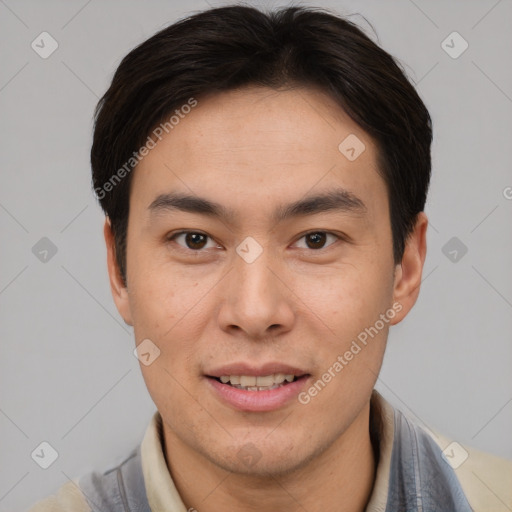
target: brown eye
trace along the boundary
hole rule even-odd
[[[305,240],[305,248],[303,245],[302,248],[316,250],[320,250],[326,248],[333,243],[326,245],[328,237],[332,237],[335,241],[342,238],[341,237],[332,233],[321,231],[311,232],[303,235],[299,241]]]
[[[168,240],[171,241],[177,240],[181,237],[183,237],[185,243],[181,243],[175,242],[181,247],[185,249],[189,249],[195,251],[199,251],[205,248],[208,242],[209,236],[205,234],[199,232],[187,231],[177,233],[169,237]]]
[[[327,236],[326,238],[326,233],[322,232],[317,232],[315,233],[310,233],[306,235],[305,236],[307,246],[312,249],[317,249],[322,248],[325,243]]]
[[[206,243],[206,241],[207,237],[205,235],[198,233],[187,233],[185,237],[185,244],[186,242],[188,248],[195,249],[202,249]]]

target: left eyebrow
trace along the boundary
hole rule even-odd
[[[273,215],[274,222],[280,222],[291,217],[315,215],[319,213],[332,211],[359,216],[364,216],[367,212],[367,208],[363,201],[348,190],[341,188],[337,188],[312,196],[308,196],[295,202],[277,208]]]
[[[358,216],[364,216],[367,212],[367,208],[363,201],[348,190],[341,188],[335,188],[316,195],[309,196],[288,204],[278,206],[272,214],[272,219],[276,224],[292,217],[305,216],[310,216],[320,213],[333,211]],[[181,211],[198,214],[221,219],[232,223],[237,216],[236,212],[220,204],[201,197],[178,193],[160,194],[148,207],[152,214],[156,214],[171,211]]]

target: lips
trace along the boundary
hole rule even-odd
[[[298,368],[278,363],[268,363],[259,367],[250,366],[246,364],[238,363],[225,366],[212,371],[208,376],[215,379],[220,382],[237,388],[252,391],[264,391],[277,388],[287,384],[305,375],[304,371]]]
[[[223,366],[207,372],[206,376],[217,394],[223,400],[238,409],[249,411],[269,411],[283,406],[297,394],[311,375],[301,368],[277,363],[268,363],[257,367],[242,363],[237,363]]]
[[[258,366],[251,365],[247,363],[235,363],[216,368],[204,373],[210,377],[220,378],[224,376],[246,376],[263,377],[277,374],[292,375],[298,377],[308,374],[306,370],[296,367],[275,362],[271,362]]]

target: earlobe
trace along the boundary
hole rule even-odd
[[[133,325],[127,287],[125,285],[121,276],[117,262],[114,235],[111,226],[110,219],[106,216],[104,227],[104,235],[107,252],[107,265],[112,295],[117,308],[124,321],[129,325]]]
[[[407,240],[401,264],[396,267],[395,271],[393,301],[397,303],[400,303],[402,307],[400,311],[391,322],[392,325],[399,323],[408,313],[414,305],[418,297],[420,289],[423,267],[426,256],[426,235],[428,219],[423,211],[418,214],[415,226]]]

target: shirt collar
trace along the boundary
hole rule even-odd
[[[169,510],[186,512],[186,508],[172,479],[166,463],[163,447],[162,419],[160,413],[156,410],[146,430],[141,446],[142,467],[148,500],[151,510]],[[385,510],[387,502],[391,457],[394,435],[394,408],[374,389],[370,403],[372,424],[378,433],[379,447],[379,458],[374,486],[365,512],[375,512]]]

